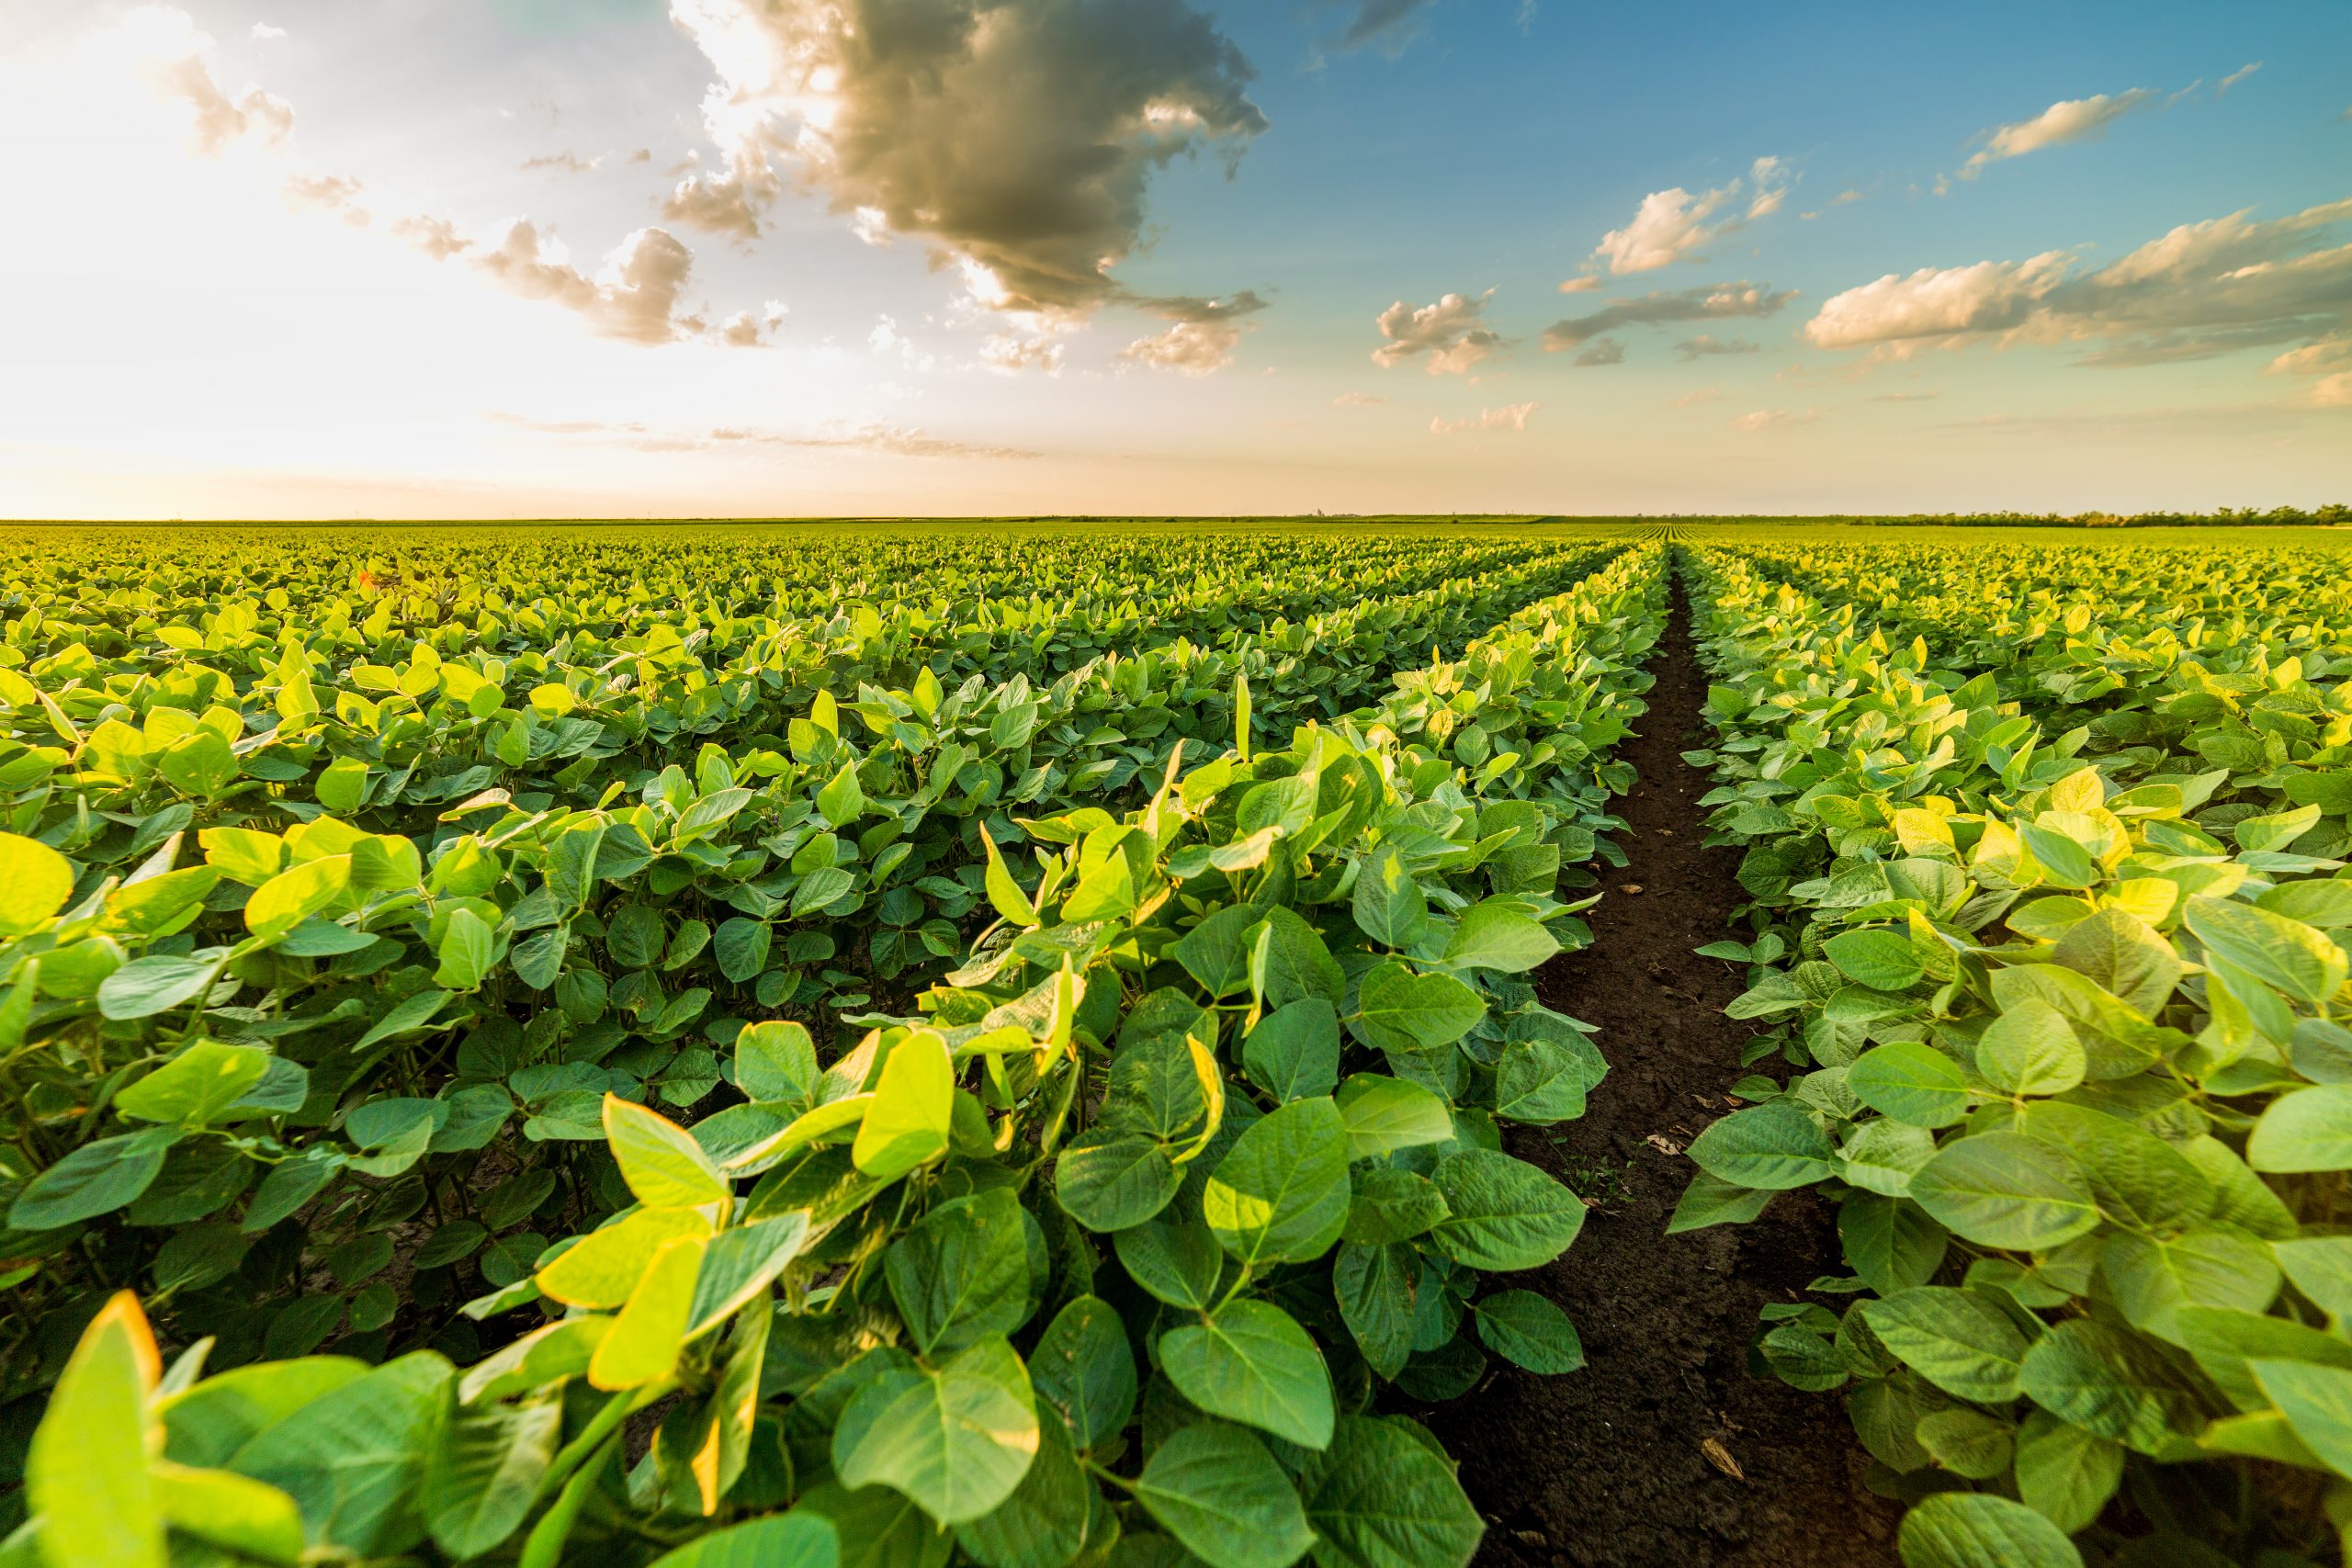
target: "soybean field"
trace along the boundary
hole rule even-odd
[[[1511,1562],[2292,1567],[2341,1562],[2352,1501],[2352,573],[2333,531],[1268,522],[6,528],[0,557],[0,1566],[335,1564],[1396,1568]]]

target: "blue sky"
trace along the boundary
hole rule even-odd
[[[1172,0],[311,0],[72,7],[0,0],[0,209],[39,239],[0,258],[13,361],[40,372],[0,393],[0,513],[89,515],[1367,511],[1843,511],[2312,503],[2352,493],[2352,15],[2343,5],[1586,7],[1556,0],[1302,0],[1242,7]]]

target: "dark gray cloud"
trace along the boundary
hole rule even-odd
[[[1399,47],[1418,30],[1422,13],[1429,9],[1434,0],[1356,0],[1352,16],[1339,39],[1340,48],[1352,50],[1374,44]]]
[[[1795,290],[1775,291],[1770,286],[1740,281],[1701,286],[1690,289],[1654,291],[1635,299],[1614,301],[1596,311],[1555,322],[1544,333],[1544,348],[1550,353],[1574,349],[1606,333],[1631,326],[1685,321],[1770,317],[1795,297]]]
[[[1623,363],[1625,356],[1623,345],[1615,339],[1602,338],[1594,341],[1578,353],[1572,363],[1578,367],[1605,367]]]
[[[1145,223],[1145,188],[1154,170],[1207,148],[1235,161],[1268,121],[1244,93],[1254,69],[1209,17],[1185,0],[673,0],[673,16],[701,44],[721,75],[707,109],[712,132],[728,152],[728,169],[685,180],[664,210],[674,220],[742,236],[756,233],[783,187],[772,158],[860,220],[861,232],[913,237],[967,272],[976,299],[1002,310],[1082,312],[1123,298],[1109,270],[1136,249]]]

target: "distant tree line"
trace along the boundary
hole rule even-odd
[[[2070,526],[2102,527],[2193,526],[2309,526],[2352,525],[2352,505],[2331,503],[2308,510],[2292,506],[2222,508],[2208,513],[2162,511],[2122,513],[2097,511],[2075,513],[2030,513],[2013,512],[1976,513],[1912,514],[1898,516],[1856,517],[1849,521],[1887,525],[1954,525],[1985,526]]]

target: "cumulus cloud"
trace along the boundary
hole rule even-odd
[[[1122,362],[1176,371],[1192,376],[1204,376],[1232,365],[1235,348],[1247,328],[1246,323],[1231,320],[1201,321],[1184,321],[1176,322],[1162,333],[1134,341],[1118,355]]]
[[[1499,431],[1521,432],[1525,430],[1530,417],[1540,405],[1533,401],[1483,409],[1476,415],[1450,421],[1442,417],[1433,417],[1430,427],[1432,434],[1442,435],[1473,431]]]
[[[1595,274],[1584,274],[1563,281],[1557,286],[1560,293],[1574,293],[1597,291],[1603,287],[1602,279]]]
[[[266,23],[256,22],[251,28],[249,37],[255,41],[267,41],[283,39],[288,36],[287,29]]]
[[[1751,433],[1811,423],[1818,417],[1817,411],[1810,408],[1801,412],[1780,409],[1758,410],[1734,417],[1729,423],[1734,430]]]
[[[2102,94],[2081,99],[2058,101],[2029,119],[2001,126],[1989,133],[1985,145],[1969,158],[1959,172],[1962,178],[1973,178],[1988,164],[2014,158],[2053,146],[2097,137],[2115,119],[2150,104],[2156,96],[2151,89],[2136,87],[2116,95]]]
[[[981,352],[981,361],[990,368],[1012,375],[1032,370],[1057,376],[1064,365],[1064,345],[1049,337],[998,333],[988,340]]]
[[[1374,361],[1387,369],[1428,354],[1427,368],[1430,374],[1464,373],[1502,350],[1505,341],[1482,322],[1482,313],[1494,290],[1489,289],[1476,298],[1449,292],[1431,305],[1416,308],[1400,299],[1380,313],[1374,322],[1385,341],[1371,354]]]
[[[525,172],[550,170],[571,174],[584,174],[593,171],[601,165],[604,157],[600,154],[583,158],[576,152],[566,151],[535,156],[525,161],[519,167]]]
[[[1623,275],[1659,269],[1678,261],[1701,261],[1708,244],[1748,221],[1770,215],[1782,204],[1792,183],[1792,175],[1782,159],[1769,155],[1755,159],[1746,178],[1734,178],[1724,186],[1695,194],[1678,186],[1646,195],[1628,225],[1607,232],[1592,254],[1614,275]],[[1747,192],[1744,208],[1737,203]]]
[[[1544,340],[1547,353],[1573,349],[1604,334],[1627,327],[1668,322],[1770,317],[1795,297],[1794,291],[1775,291],[1770,286],[1741,281],[1702,286],[1683,290],[1655,291],[1635,299],[1618,300],[1587,315],[1562,320],[1544,330]]]
[[[1724,397],[1724,388],[1720,383],[1689,392],[1669,400],[1668,407],[1676,409],[1684,409],[1719,400]]]
[[[1701,333],[1674,344],[1674,351],[1678,358],[1687,363],[1709,356],[1754,354],[1760,352],[1760,344],[1739,337],[1719,338],[1711,333]]]
[[[340,214],[346,222],[363,228],[371,221],[371,214],[357,203],[363,186],[356,177],[339,175],[307,175],[300,173],[288,175],[282,186],[288,204],[297,208],[307,207]]]
[[[2321,407],[2352,407],[2352,336],[2341,336],[2315,342],[2277,355],[2267,367],[2267,374],[2312,378],[2312,383],[2303,395],[2305,400]]]
[[[200,30],[187,12],[170,6],[142,6],[127,14],[115,29],[158,95],[183,103],[190,112],[189,133],[197,151],[216,157],[234,143],[251,137],[273,146],[282,144],[292,133],[295,114],[287,100],[253,84],[233,97],[220,85],[205,59],[215,41]]]
[[[1574,366],[1586,367],[1603,367],[1623,363],[1625,355],[1623,344],[1615,339],[1603,338],[1593,341],[1571,361]]]
[[[781,301],[768,300],[758,314],[745,309],[729,317],[718,330],[719,340],[729,347],[762,347],[782,326],[788,315],[788,308]]]
[[[1869,347],[1896,354],[1981,341],[2099,344],[2082,363],[2114,367],[2210,356],[2236,348],[2329,338],[2352,324],[2352,244],[2332,243],[2332,230],[2352,219],[2352,200],[2340,200],[2268,221],[2252,220],[2250,209],[2176,228],[2103,267],[2082,272],[2071,254],[2052,251],[2018,262],[1990,262],[1884,276],[1827,299],[1803,332],[1819,348]]]
[[[1187,0],[672,0],[672,16],[709,58],[718,78],[704,100],[707,127],[728,156],[725,171],[694,176],[673,190],[664,211],[673,220],[750,237],[783,188],[777,163],[845,214],[868,210],[888,232],[916,238],[966,274],[980,304],[1006,311],[1084,310],[1127,297],[1110,273],[1139,243],[1148,175],[1176,157],[1210,150],[1235,160],[1268,122],[1243,91],[1254,72],[1237,47]]]
[[[454,221],[445,217],[413,215],[401,218],[393,222],[390,231],[397,237],[405,240],[436,261],[447,259],[470,248],[474,241],[458,230]]]
[[[663,229],[637,229],[606,256],[603,268],[594,277],[581,271],[529,220],[516,220],[495,244],[480,252],[476,264],[507,290],[527,299],[548,299],[578,313],[599,333],[639,344],[657,344],[703,332],[705,321],[681,310],[681,296],[691,274],[692,254]]]

